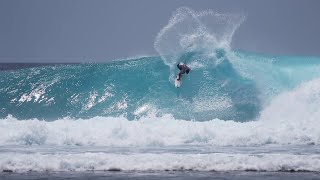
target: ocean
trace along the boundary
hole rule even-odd
[[[320,109],[320,57],[302,56],[272,55],[230,49],[233,34],[244,20],[242,16],[222,16],[209,11],[197,13],[188,8],[180,8],[171,18],[168,25],[161,30],[156,39],[154,45],[159,55],[114,60],[106,63],[31,65],[21,68],[19,64],[7,65],[1,63],[0,80],[0,171],[0,177],[4,179],[65,179],[69,178],[98,179],[108,178],[117,179],[204,179],[208,178],[219,179],[320,179],[320,134],[319,125]],[[192,70],[188,75],[184,75],[180,89],[174,87],[174,77],[177,72],[176,63],[185,61]],[[209,17],[224,22],[226,27],[218,33],[214,33],[203,23]]]

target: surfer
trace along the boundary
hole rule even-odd
[[[182,77],[183,74],[186,73],[188,74],[189,73],[191,69],[185,64],[181,62],[178,64],[177,63],[177,67],[180,71],[177,76],[177,80],[180,81]]]

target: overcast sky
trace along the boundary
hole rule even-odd
[[[271,54],[302,55],[320,56],[320,0],[314,0],[193,0],[49,0],[0,0],[0,62],[78,62],[95,61],[102,62],[115,59],[145,55],[155,55],[154,40],[158,33],[167,23],[172,14],[177,8],[185,6],[198,11],[209,9],[222,13],[236,13],[246,14],[246,20],[235,34],[233,41],[232,48],[241,50]]]

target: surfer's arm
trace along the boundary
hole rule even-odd
[[[178,62],[177,67],[180,71],[182,68],[181,69]]]
[[[187,75],[191,70],[189,67],[186,71]]]

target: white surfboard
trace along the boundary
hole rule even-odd
[[[182,78],[179,80],[178,81],[178,76],[177,74],[175,81],[175,87],[178,88],[182,85],[182,80],[181,82]]]

